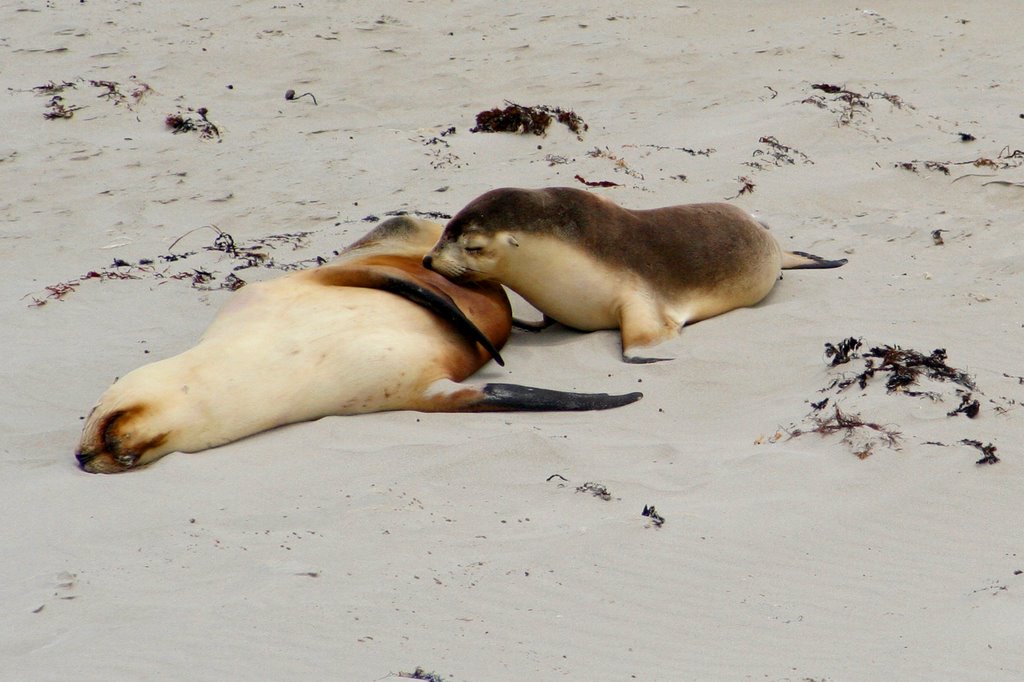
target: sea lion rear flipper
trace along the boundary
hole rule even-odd
[[[830,260],[809,253],[798,251],[791,252],[783,252],[782,269],[824,269],[840,267],[848,262],[847,259]]]
[[[523,320],[513,317],[512,324],[514,328],[534,333],[539,332],[558,322],[547,315],[544,315],[541,321],[536,322]]]
[[[503,383],[490,383],[482,387],[483,399],[478,403],[479,409],[486,410],[521,411],[584,411],[609,409],[626,405],[637,401],[644,395],[639,392],[618,395],[577,393]]]
[[[630,404],[642,398],[643,394],[639,392],[618,395],[578,393],[503,383],[491,383],[481,386],[464,385],[444,380],[433,385],[427,411],[468,412],[501,411],[585,411],[610,409]]]
[[[445,293],[425,286],[414,278],[396,268],[375,267],[348,267],[330,272],[329,284],[337,286],[347,286],[379,289],[395,294],[424,307],[443,319],[449,322],[466,338],[478,343],[486,349],[499,366],[504,366],[504,362],[498,350],[491,341],[463,312],[454,301]]]

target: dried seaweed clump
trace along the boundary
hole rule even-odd
[[[915,350],[886,345],[873,347],[865,353],[859,355],[855,352],[861,345],[861,340],[851,337],[837,344],[825,343],[825,355],[831,359],[832,367],[859,357],[864,359],[865,369],[854,376],[836,380],[829,388],[836,387],[842,390],[854,384],[863,389],[878,372],[886,374],[886,390],[890,393],[899,391],[912,396],[927,395],[923,393],[909,390],[923,376],[931,380],[952,382],[970,391],[977,390],[976,384],[971,376],[964,371],[951,367],[946,362],[947,356],[945,348],[934,349],[929,356]]]
[[[834,378],[820,392],[834,395],[811,403],[812,412],[805,418],[806,427],[783,429],[792,438],[808,433],[817,433],[821,435],[842,434],[842,441],[861,459],[871,455],[875,447],[881,445],[897,449],[903,435],[892,426],[866,420],[854,412],[838,405],[838,395],[854,385],[864,390],[878,376],[883,377],[887,394],[898,393],[905,396],[925,398],[938,404],[951,397],[948,391],[917,389],[923,380],[954,385],[959,404],[944,413],[948,417],[965,416],[972,420],[979,416],[981,405],[974,393],[982,394],[971,375],[947,364],[947,351],[939,347],[928,354],[894,345],[879,345],[862,352],[863,343],[861,339],[849,337],[836,343],[825,343],[825,359],[833,368],[860,360],[863,368]],[[978,464],[989,464],[999,461],[992,444],[984,445],[979,441],[963,440],[959,443],[977,447],[984,456]],[[930,445],[946,445],[935,441],[924,441]],[[1003,409],[997,403],[996,412]]]
[[[400,672],[396,675],[400,678],[418,680],[429,682],[445,682],[442,676],[434,672],[428,672],[418,665],[413,672]]]
[[[751,155],[756,159],[745,164],[761,171],[770,165],[775,166],[795,165],[798,161],[803,164],[810,164],[814,163],[806,154],[790,146],[783,144],[774,136],[761,136],[758,143],[764,145],[767,149],[756,149]]]
[[[871,455],[878,442],[869,437],[861,438],[863,434],[873,431],[880,437],[881,443],[891,448],[898,448],[902,434],[892,427],[863,420],[860,415],[842,411],[837,404],[833,404],[833,413],[826,415],[816,415],[813,419],[813,426],[807,431],[824,436],[838,433],[842,434],[842,443],[849,446],[858,458],[865,459]],[[790,433],[790,439],[802,435],[804,431],[797,429]],[[815,405],[816,410],[820,411],[828,401]]]
[[[133,264],[118,258],[108,267],[90,271],[78,278],[45,287],[46,298],[33,297],[29,307],[41,307],[51,300],[62,301],[79,287],[81,282],[89,280],[104,281],[138,279],[189,281],[194,289],[206,291],[220,289],[237,290],[247,284],[235,272],[254,267],[290,271],[326,263],[325,257],[317,256],[294,262],[278,262],[271,252],[281,247],[289,247],[294,251],[307,246],[309,232],[276,234],[256,239],[245,245],[238,245],[230,234],[210,225],[192,230],[175,240],[168,249],[168,253],[149,258],[144,258]],[[217,235],[212,244],[202,247],[203,251],[224,253],[234,261],[230,272],[218,280],[218,273],[199,267],[177,272],[161,267],[160,264],[180,263],[192,259],[200,251],[173,252],[174,247],[183,239],[200,229],[212,229]]]
[[[208,110],[203,106],[194,111],[190,109],[185,113],[180,112],[168,115],[165,120],[165,124],[173,133],[196,132],[203,139],[220,139],[221,135],[219,128],[207,118]]]
[[[603,484],[592,482],[587,482],[576,488],[576,493],[583,493],[588,492],[594,496],[609,502],[612,498],[612,495],[608,489]]]
[[[54,94],[47,104],[48,109],[43,114],[44,118],[48,120],[69,119],[73,117],[74,112],[82,108],[76,105],[66,105],[64,98],[60,95]]]
[[[582,133],[588,129],[588,124],[573,111],[544,105],[528,107],[506,101],[507,106],[503,109],[495,108],[479,112],[476,117],[476,126],[470,129],[470,132],[507,132],[521,134],[532,133],[536,135],[544,135],[554,119],[564,125],[582,140]]]
[[[866,94],[850,90],[845,87],[827,83],[811,84],[811,89],[824,93],[824,95],[812,95],[803,100],[802,103],[811,104],[838,114],[837,124],[842,126],[851,124],[858,113],[866,112],[870,109],[869,100],[874,99],[883,99],[889,102],[894,108],[901,109],[905,107],[909,109],[915,109],[898,96],[890,93],[873,91]]]

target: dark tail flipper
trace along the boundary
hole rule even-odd
[[[791,252],[783,252],[782,269],[824,269],[840,267],[848,262],[847,259],[831,260],[807,253],[798,251]]]
[[[637,392],[619,395],[575,393],[511,384],[490,383],[482,387],[482,399],[477,404],[477,409],[501,411],[582,411],[610,409],[630,404],[639,400],[644,394]]]
[[[539,411],[582,411],[610,409],[630,404],[642,398],[642,393],[637,392],[619,395],[578,393],[501,383],[490,383],[482,386],[462,384],[441,379],[431,387],[419,409],[428,412]]]

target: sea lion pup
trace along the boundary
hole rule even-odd
[[[403,409],[425,411],[570,410],[606,409],[632,403],[642,395],[577,394],[504,384],[473,386],[460,383],[498,353],[510,334],[511,309],[503,289],[494,282],[460,286],[422,267],[422,257],[441,235],[442,225],[407,216],[386,221],[347,249],[331,264],[243,287],[230,298],[196,345],[180,355],[135,369],[112,385],[89,414],[76,455],[81,468],[92,473],[115,473],[148,464],[173,451],[193,452],[221,445],[276,426],[328,416]]]
[[[642,357],[643,350],[677,336],[682,326],[740,307],[755,305],[768,294],[783,269],[840,267],[846,260],[827,260],[802,252],[784,252],[764,226],[740,208],[724,203],[689,204],[648,210],[629,210],[603,198],[575,188],[520,189],[507,188],[490,191],[473,200],[448,223],[441,238],[424,260],[424,265],[457,281],[497,281],[515,291],[545,315],[545,322],[555,321],[580,330],[621,329],[623,359],[630,362],[650,362],[662,359]]]

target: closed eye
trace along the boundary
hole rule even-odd
[[[463,249],[468,253],[479,253],[483,251],[483,247],[475,246],[467,246]]]

